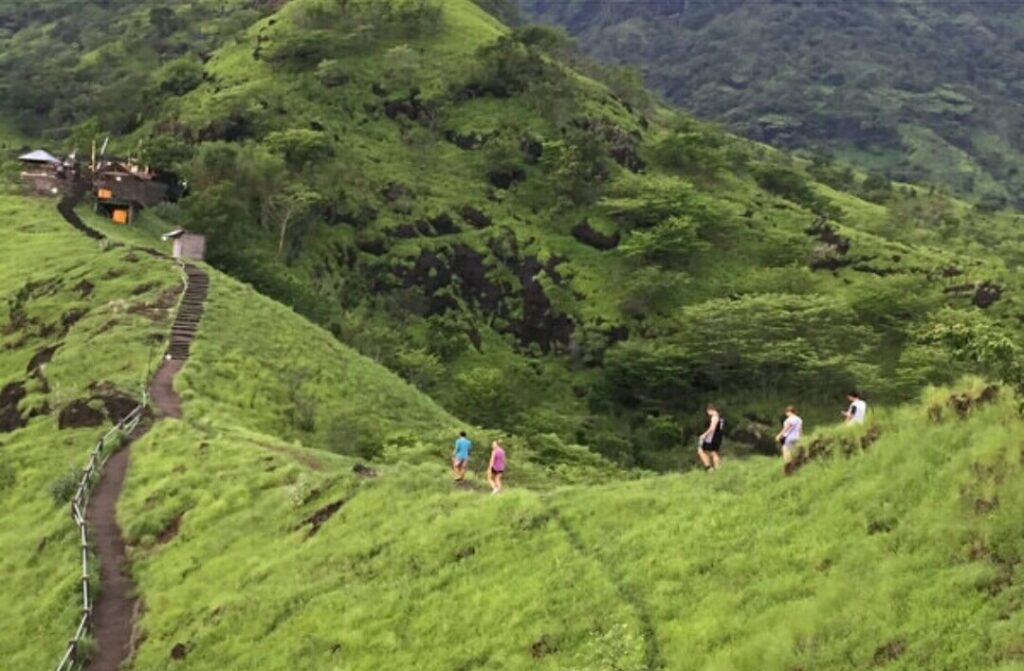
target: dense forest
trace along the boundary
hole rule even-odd
[[[950,364],[949,335],[961,327],[992,338],[1009,338],[1021,310],[1014,269],[1021,260],[1020,217],[961,202],[939,190],[898,185],[883,176],[856,172],[837,160],[803,161],[736,137],[656,103],[629,70],[590,64],[560,30],[533,25],[508,30],[485,9],[510,10],[506,3],[375,2],[207,0],[181,3],[24,3],[4,6],[0,112],[11,149],[41,142],[56,151],[87,151],[92,140],[111,136],[111,152],[131,154],[188,178],[190,195],[150,212],[160,220],[208,234],[211,262],[322,324],[341,340],[394,370],[469,421],[591,447],[622,463],[661,467],[680,457],[670,450],[701,423],[700,406],[713,398],[729,406],[734,436],[761,450],[782,398],[806,404],[812,416],[833,417],[847,387],[859,386],[876,401],[911,398],[924,383],[950,380],[976,365],[971,356]],[[299,396],[315,399],[316,369],[295,371]]]
[[[869,172],[895,180],[943,185],[971,198],[993,204],[1020,203],[1024,176],[1024,122],[1019,110],[1024,102],[1024,4],[1017,2],[786,2],[683,0],[628,2],[519,0],[525,18],[563,23],[589,53],[608,63],[631,63],[641,68],[648,82],[669,100],[754,139],[851,161]]]

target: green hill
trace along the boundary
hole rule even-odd
[[[92,243],[57,218],[51,201],[0,195],[0,290],[9,309],[0,324],[0,540],[13,591],[0,610],[0,656],[25,669],[55,662],[79,615],[76,539],[65,509],[70,475],[111,417],[110,404],[130,403],[163,348],[180,276],[174,263],[146,252],[169,227],[186,226],[209,235],[210,291],[190,360],[175,382],[186,404],[182,420],[164,419],[135,444],[118,513],[142,606],[132,668],[573,669],[1019,668],[1021,662],[1019,385],[1021,217],[972,206],[935,190],[863,176],[836,163],[804,161],[658,106],[628,75],[583,61],[556,30],[531,27],[510,30],[485,10],[502,2],[337,0],[144,2],[9,3],[0,8],[0,91],[0,142],[82,151],[109,132],[113,153],[134,155],[188,178],[188,197],[148,210],[128,228],[105,222],[83,205],[78,213],[111,240]],[[689,470],[706,401],[722,404],[730,429],[722,472],[653,474]],[[784,478],[769,437],[786,403],[796,403],[812,429],[796,476]],[[510,449],[509,491],[483,497],[486,442],[504,433]],[[454,432],[468,427],[478,445],[468,488],[452,488],[446,462]],[[852,385],[863,389],[873,409],[870,427],[844,432],[832,426]],[[13,151],[4,156],[4,193],[13,189]],[[1006,381],[992,387],[964,373]]]
[[[833,418],[844,388],[856,385],[877,402],[911,399],[926,382],[950,382],[969,368],[949,366],[950,353],[926,338],[937,328],[976,318],[1013,328],[1020,313],[1014,269],[1021,258],[1019,216],[979,211],[945,195],[859,175],[834,164],[801,162],[657,106],[631,80],[579,60],[557,32],[532,27],[511,32],[471,1],[325,2],[298,0],[273,13],[273,3],[194,3],[174,8],[157,3],[75,5],[80,40],[60,48],[54,41],[68,17],[41,10],[13,15],[1,80],[9,87],[32,84],[41,99],[20,132],[50,135],[55,143],[84,151],[98,131],[114,133],[111,151],[134,154],[187,175],[193,191],[178,204],[158,208],[160,218],[208,233],[212,263],[317,321],[344,342],[395,371],[468,420],[528,436],[556,433],[564,442],[586,444],[623,463],[662,468],[679,461],[667,449],[698,428],[701,405],[712,398],[728,406],[738,437],[763,432],[785,397],[807,407],[812,417]],[[83,94],[65,113],[64,77],[74,77]],[[146,93],[138,104],[116,94],[125,85]],[[20,96],[7,116],[15,126],[27,107]],[[54,53],[77,65],[58,68]],[[205,38],[190,48],[200,24]]]
[[[721,472],[626,479],[577,449],[511,440],[510,490],[501,497],[482,496],[478,469],[468,490],[452,490],[443,461],[456,420],[397,377],[346,349],[309,322],[214,271],[206,314],[181,382],[186,411],[183,420],[164,420],[136,445],[119,512],[140,597],[139,642],[131,669],[294,669],[297,658],[310,668],[369,669],[538,668],[565,669],[1020,668],[1022,500],[1019,403],[1011,392],[969,381],[954,390],[929,389],[920,401],[898,409],[875,408],[869,426],[859,430],[821,429],[806,444],[814,459],[788,479],[773,458],[729,458]],[[175,265],[136,250],[88,241],[34,201],[3,199],[4,222],[16,222],[4,252],[5,288],[19,318],[6,320],[0,361],[7,375],[22,379],[29,393],[15,408],[28,424],[3,434],[4,563],[14,590],[4,602],[0,654],[20,668],[53,663],[77,617],[76,539],[57,492],[64,473],[79,463],[101,426],[58,430],[58,422],[79,399],[105,390],[87,403],[104,423],[104,400],[132,392],[169,320],[161,298],[180,281]],[[375,478],[353,474],[352,418],[372,411],[384,449],[374,457]],[[317,367],[298,389],[332,409],[297,427],[298,401],[282,361]],[[22,372],[33,351],[60,342],[52,359],[27,377]],[[347,417],[343,433],[325,436],[315,427],[330,417]],[[52,326],[71,305],[85,314],[63,333]]]
[[[839,156],[877,174],[904,181],[934,183],[987,202],[1021,204],[1022,167],[1020,107],[1024,94],[1016,76],[1023,66],[1020,46],[1024,35],[1024,13],[1019,2],[886,2],[820,3],[739,1],[711,2],[678,0],[610,3],[575,1],[519,0],[525,17],[566,25],[588,52],[609,63],[631,63],[642,69],[648,82],[666,97],[705,118],[723,122],[736,132],[786,148],[799,148]]]
[[[56,662],[79,616],[77,535],[65,511],[80,469],[100,432],[138,401],[142,384],[163,352],[181,281],[177,265],[134,246],[89,240],[63,222],[49,203],[2,196],[0,211],[7,233],[1,256],[6,313],[0,329],[0,370],[3,382],[0,398],[0,500],[6,510],[0,532],[13,591],[0,612],[10,625],[0,637],[0,651],[12,666],[32,668]],[[269,490],[274,494],[260,503],[304,516],[316,501],[348,488],[358,491],[353,464],[370,461],[397,477],[426,470],[442,484],[450,437],[465,426],[400,378],[360,356],[288,309],[215,272],[201,333],[178,385],[185,403],[185,420],[165,420],[137,446],[119,516],[140,564],[172,522],[201,503],[254,501]],[[511,484],[543,487],[576,480],[606,480],[616,469],[582,448],[562,446],[554,437],[531,445],[509,439],[521,465]],[[236,479],[237,492],[210,486],[219,478]],[[208,453],[217,452],[216,467],[202,465]],[[238,535],[251,531],[241,519],[234,519]],[[207,539],[217,547],[227,536],[215,534]],[[135,490],[159,489],[138,500]]]

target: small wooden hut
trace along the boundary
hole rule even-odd
[[[183,229],[177,229],[161,236],[165,240],[169,240],[173,241],[172,256],[177,259],[186,259],[203,260],[205,255],[206,239],[204,235],[195,233],[188,232]]]

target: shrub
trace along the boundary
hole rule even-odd
[[[73,469],[67,471],[52,482],[50,486],[50,493],[53,500],[56,505],[60,505],[68,503],[73,497],[81,477],[80,473]]]
[[[328,87],[333,87],[345,85],[351,81],[351,77],[345,64],[337,60],[331,59],[320,61],[317,67],[316,76],[320,83]]]
[[[687,262],[694,255],[707,249],[708,245],[699,239],[699,227],[687,217],[676,216],[668,219],[649,230],[633,231],[619,249],[627,256],[635,257],[667,267],[676,267]]]
[[[815,195],[805,177],[789,169],[778,167],[766,167],[757,171],[755,175],[758,184],[766,190],[796,203],[810,207],[815,201]]]
[[[171,93],[180,96],[198,87],[203,81],[204,71],[202,63],[197,57],[190,55],[171,60],[154,73],[155,83],[159,90]]]
[[[375,416],[344,408],[333,413],[327,436],[329,449],[336,453],[368,460],[376,460],[381,456],[385,439],[384,430],[379,419]]]
[[[724,149],[724,137],[707,131],[689,130],[674,133],[658,141],[653,148],[654,159],[663,167],[686,172],[700,172],[713,173],[726,166],[726,157]]]
[[[284,156],[289,165],[297,168],[301,168],[318,161],[331,157],[334,153],[334,148],[328,136],[322,132],[308,129],[290,129],[283,131],[273,132],[267,136],[266,143],[272,150]]]
[[[441,378],[444,372],[444,367],[439,357],[421,348],[414,349],[404,349],[396,355],[396,364],[397,372],[410,383],[423,390],[433,387]]]

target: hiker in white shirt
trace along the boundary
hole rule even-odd
[[[845,418],[844,424],[851,425],[858,425],[864,422],[866,415],[867,406],[866,402],[862,399],[857,391],[851,391],[846,395],[850,403],[848,410],[842,413]]]
[[[795,445],[802,435],[802,419],[796,414],[796,410],[794,406],[787,406],[785,410],[786,419],[781,430],[776,437],[776,442],[781,442],[783,461],[788,464],[792,458]]]

